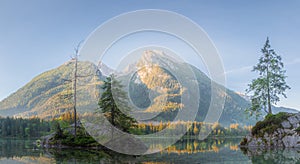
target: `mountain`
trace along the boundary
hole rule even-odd
[[[273,113],[275,114],[281,112],[296,113],[300,112],[298,111],[300,110],[292,109],[293,108],[280,107],[272,106]]]
[[[137,106],[139,110],[145,113],[159,113],[156,118],[150,121],[161,121],[173,120],[177,115],[180,108],[184,107],[188,109],[195,108],[194,100],[199,102],[198,112],[196,114],[196,121],[203,121],[207,115],[210,105],[214,106],[215,104],[221,102],[211,102],[212,90],[213,86],[215,90],[216,99],[224,98],[225,101],[223,113],[220,118],[220,123],[226,126],[232,123],[248,124],[253,124],[257,121],[254,117],[250,118],[245,114],[245,109],[249,106],[249,102],[234,92],[228,89],[223,90],[224,87],[214,82],[196,67],[184,62],[176,60],[176,57],[170,56],[158,51],[145,51],[136,62],[130,64],[126,69],[127,74],[119,78],[123,81],[130,81],[128,88],[130,97],[133,101],[133,105]],[[195,92],[196,88],[199,88],[199,93]],[[183,102],[184,97],[187,102]],[[185,96],[191,96],[188,98]]]
[[[151,121],[164,121],[173,120],[183,106],[188,109],[195,107],[195,102],[199,103],[198,111],[196,114],[196,121],[203,121],[208,111],[211,101],[212,92],[211,87],[215,87],[217,98],[225,98],[224,110],[219,120],[220,123],[226,126],[232,123],[238,123],[242,125],[253,125],[257,120],[253,117],[248,117],[245,113],[245,109],[250,105],[249,101],[242,97],[242,95],[228,89],[222,90],[222,86],[214,82],[207,76],[197,68],[189,64],[177,60],[159,51],[150,50],[141,55],[140,58],[129,65],[116,77],[123,82],[125,87],[124,90],[129,91],[128,95],[131,100],[131,105],[135,107],[136,116],[141,116],[149,114],[156,116]],[[74,73],[74,61],[69,61],[59,67],[43,73],[34,78],[27,84],[0,102],[0,116],[17,116],[26,117],[37,116],[50,119],[59,116],[60,114],[73,108],[72,84],[71,80]],[[96,74],[98,67],[90,62],[78,62],[78,74],[84,78],[78,82],[78,94],[90,90],[89,86],[97,85],[97,93],[91,93],[82,100],[79,105],[84,106],[88,106],[91,99],[99,99],[100,87],[105,76],[102,72],[115,72],[103,63],[100,74]],[[291,109],[274,107],[274,111],[281,111],[296,112],[296,110]],[[199,88],[199,94],[194,88]],[[84,82],[85,85],[79,85]],[[184,100],[189,102],[188,104]]]
[[[42,118],[50,118],[55,117],[68,110],[73,108],[73,104],[72,106],[73,101],[72,92],[73,83],[72,81],[74,73],[74,61],[70,61],[65,63],[59,67],[43,73],[34,78],[28,83],[24,86],[0,102],[0,116],[18,116],[25,117],[38,116]],[[94,75],[92,76],[84,78],[95,83],[101,83],[102,75],[96,75],[95,73],[97,68],[94,64],[87,62],[78,62],[78,75]],[[79,87],[79,91],[85,88]]]

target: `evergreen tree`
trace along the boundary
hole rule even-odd
[[[0,137],[15,137],[19,138],[32,137],[41,137],[41,136],[50,132],[50,123],[47,121],[43,121],[38,118],[31,119],[13,118],[5,117],[7,118],[1,118],[0,116]]]
[[[55,129],[55,138],[58,139],[62,138],[63,136],[63,130],[61,128],[59,123],[57,121],[54,126],[56,127],[54,127]]]
[[[131,127],[136,125],[136,120],[129,116],[129,113],[130,109],[128,105],[128,100],[127,95],[122,89],[123,85],[122,87],[121,82],[116,80],[114,75],[109,75],[104,82],[102,89],[104,90],[99,101],[99,105],[104,116],[108,119],[113,126],[123,131],[128,132]]]
[[[270,45],[268,37],[264,46],[261,50],[262,54],[257,65],[255,65],[252,71],[259,72],[259,77],[253,80],[248,86],[249,88],[245,91],[253,93],[251,97],[251,106],[248,110],[252,116],[254,113],[257,117],[261,114],[261,110],[264,110],[267,114],[272,114],[271,104],[275,104],[280,100],[279,98],[280,94],[286,98],[285,91],[291,88],[286,84],[285,80],[287,76],[285,76],[286,71],[283,69],[284,65],[281,60],[281,56],[277,55]]]

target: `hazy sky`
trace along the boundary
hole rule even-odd
[[[260,1],[242,1],[238,0],[232,1],[178,1],[174,0],[158,1],[137,0],[127,1],[105,1],[45,0],[30,0],[26,1],[20,0],[0,0],[0,100],[17,90],[37,75],[45,71],[56,67],[69,60],[74,48],[80,41],[85,39],[92,31],[107,20],[122,13],[142,9],[161,9],[173,11],[183,15],[198,23],[208,34],[216,46],[222,58],[227,76],[227,87],[233,90],[243,92],[256,73],[251,73],[252,66],[256,64],[260,55],[260,50],[268,35],[275,51],[282,56],[288,76],[287,82],[292,88],[288,93],[288,98],[281,101],[278,105],[300,109],[299,97],[300,97],[299,75],[300,65],[300,18],[300,1],[276,1],[272,0]]]

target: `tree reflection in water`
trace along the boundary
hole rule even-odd
[[[195,139],[182,139],[175,144],[165,149],[158,153],[141,156],[132,156],[98,150],[86,149],[38,149],[34,148],[34,140],[30,140],[26,141],[22,140],[0,140],[1,143],[0,148],[1,151],[0,156],[0,163],[6,163],[9,161],[15,161],[27,163],[150,163],[184,163],[188,162],[190,163],[209,162],[232,161],[249,161],[248,157],[239,150],[238,145],[241,139],[211,139],[203,141]],[[161,150],[166,139],[160,139],[162,144],[151,144],[150,149]]]
[[[154,163],[158,164],[173,163],[212,163],[217,162],[258,163],[299,163],[300,159],[300,148],[288,149],[270,149],[266,150],[253,148],[249,149],[244,148],[240,149],[238,146],[240,139],[213,139],[202,141],[195,139],[182,139],[175,144],[165,149],[158,153],[142,156],[132,156],[97,150],[87,149],[44,149],[34,147],[34,140],[22,140],[0,139],[0,163],[78,163]],[[160,149],[165,146],[161,144],[151,144],[150,149]],[[165,142],[162,138],[160,142]]]

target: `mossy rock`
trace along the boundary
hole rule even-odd
[[[261,121],[257,122],[255,126],[252,128],[251,133],[254,136],[259,137],[263,137],[265,133],[271,134],[274,133],[275,130],[282,127],[281,123],[286,120],[287,120],[287,118],[293,115],[293,114],[282,112],[281,112],[277,114],[268,114],[263,121]]]

